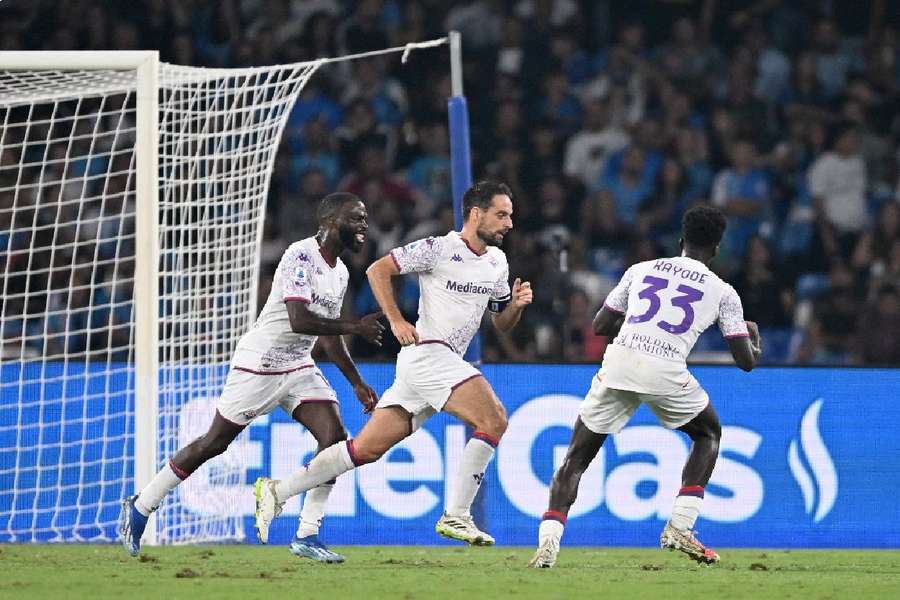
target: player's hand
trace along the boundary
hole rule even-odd
[[[756,323],[752,321],[746,321],[746,323],[750,337],[751,346],[757,353],[761,353],[762,349],[761,337]]]
[[[531,288],[530,282],[521,282],[521,278],[516,278],[514,282],[511,294],[511,302],[514,307],[522,309],[533,302],[533,292]]]
[[[419,339],[418,333],[413,325],[404,319],[400,319],[399,321],[390,323],[392,332],[398,341],[403,346],[407,346],[413,344],[418,343]]]
[[[361,336],[367,341],[377,346],[381,346],[382,338],[385,327],[379,320],[384,314],[380,311],[363,316],[360,320],[357,326],[357,335]]]
[[[353,387],[355,393],[358,399],[363,406],[363,411],[366,415],[372,412],[378,402],[378,397],[374,389],[363,381],[361,381]]]

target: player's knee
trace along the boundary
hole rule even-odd
[[[338,427],[329,430],[316,439],[319,445],[318,451],[321,451],[333,445],[348,439],[348,432],[342,427]]]
[[[355,444],[353,448],[354,449],[353,460],[358,466],[375,462],[387,451],[378,448]]]
[[[477,425],[477,429],[493,437],[498,439],[502,437],[506,430],[508,425],[508,421],[506,415],[500,412],[497,412],[484,418],[483,422]]]

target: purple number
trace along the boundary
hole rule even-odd
[[[639,298],[649,300],[650,305],[646,312],[640,315],[627,318],[628,323],[642,323],[648,321],[654,317],[660,308],[660,299],[656,292],[666,288],[668,284],[668,280],[661,278],[650,276],[646,276],[642,282],[649,285],[637,295]]]
[[[681,323],[675,325],[661,320],[657,325],[663,330],[673,334],[681,334],[688,330],[694,321],[695,315],[693,308],[691,304],[702,299],[704,295],[703,291],[682,284],[677,287],[677,291],[682,293],[682,295],[673,297],[670,303],[684,312],[684,318]]]
[[[679,308],[684,312],[684,317],[680,324],[672,324],[665,321],[661,321],[656,325],[665,331],[674,334],[681,334],[687,331],[693,323],[695,315],[692,304],[703,299],[704,291],[682,284],[675,289],[682,294],[671,299],[672,306]],[[648,285],[638,293],[638,298],[650,301],[650,305],[644,313],[627,319],[627,323],[642,323],[651,320],[660,310],[661,302],[658,292],[666,288],[670,282],[666,279],[652,276],[645,276],[642,282]]]

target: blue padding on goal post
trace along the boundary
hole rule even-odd
[[[451,154],[451,179],[455,224],[458,231],[462,228],[462,199],[465,192],[472,184],[472,178],[470,148],[469,119],[466,99],[462,96],[454,96],[448,100],[449,133]],[[464,357],[466,361],[479,365],[481,360],[480,345],[480,335],[476,334],[472,340]]]

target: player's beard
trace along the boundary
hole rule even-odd
[[[505,234],[502,229],[492,232],[489,230],[482,228],[478,228],[476,232],[479,238],[488,246],[498,246],[502,245]]]
[[[360,242],[355,238],[358,233],[364,233],[349,225],[341,225],[338,230],[338,236],[343,246],[355,253],[359,252],[362,247],[364,242]]]

